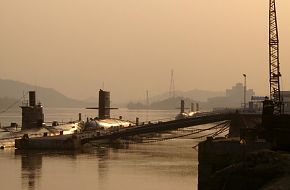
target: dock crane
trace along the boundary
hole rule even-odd
[[[269,15],[269,56],[270,86],[270,99],[273,103],[274,109],[274,115],[281,115],[282,113],[282,106],[280,90],[280,79],[281,75],[280,71],[279,52],[279,45],[278,30],[276,12],[275,0],[270,0]]]

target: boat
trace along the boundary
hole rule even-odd
[[[87,118],[87,120],[84,125],[84,131],[93,130],[97,130],[101,129],[106,130],[117,130],[115,129],[130,127],[135,125],[136,124],[132,122],[127,120],[123,120],[121,116],[117,119],[113,118],[111,118],[110,114],[110,110],[115,109],[119,109],[114,107],[110,107],[110,93],[111,92],[100,89],[99,92],[99,107],[89,107],[86,109],[97,109],[98,111],[98,116],[93,119],[91,118]]]
[[[60,123],[56,121],[49,123],[44,123],[44,118],[43,107],[41,103],[36,103],[36,95],[35,91],[29,91],[29,102],[23,102],[22,106],[20,106],[22,110],[22,124],[20,128],[17,123],[13,123],[9,126],[5,126],[1,127],[0,136],[0,146],[2,149],[6,147],[14,147],[15,143],[14,144],[15,139],[19,139],[26,135],[30,137],[53,136],[61,134],[72,134],[80,131],[83,129],[84,123],[80,117],[78,121],[73,121],[65,123]]]

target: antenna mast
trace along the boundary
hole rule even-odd
[[[147,89],[146,94],[146,109],[149,109],[149,91]]]
[[[277,22],[276,11],[275,0],[270,0],[269,17],[269,61],[270,81],[270,99],[273,101],[274,105],[274,114],[276,115],[280,115],[282,110],[281,107],[280,86],[280,79],[281,75],[280,71],[279,54],[279,46],[278,31]]]
[[[174,71],[172,68],[171,73],[170,87],[169,90],[169,98],[174,97],[175,97],[175,91],[174,76]]]

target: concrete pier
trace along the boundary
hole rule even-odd
[[[215,139],[209,138],[205,141],[199,143],[198,150],[198,159],[199,163],[198,170],[198,190],[211,190],[216,188],[211,186],[212,182],[212,178],[215,173],[235,163],[241,162],[246,159],[247,155],[255,151],[265,149],[270,149],[270,144],[263,141],[257,141],[247,142],[244,140],[240,140],[240,138],[221,138]]]

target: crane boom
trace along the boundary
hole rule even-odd
[[[275,0],[270,0],[269,17],[269,60],[270,80],[270,98],[273,102],[274,106],[274,114],[276,115],[280,115],[282,111],[282,107],[280,93],[280,79],[281,75],[280,73],[279,52],[279,44],[278,31],[277,22],[276,11]]]

